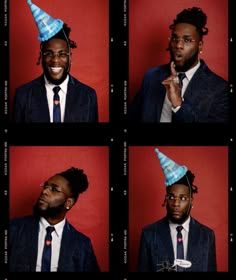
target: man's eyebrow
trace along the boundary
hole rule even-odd
[[[54,183],[52,183],[51,186],[55,187],[59,187],[60,186]]]
[[[59,187],[57,184],[53,183],[51,183],[50,186]],[[46,181],[45,180],[44,185],[49,185],[48,181]]]

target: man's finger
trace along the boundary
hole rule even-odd
[[[175,65],[173,60],[170,65],[171,71],[171,75],[176,76],[177,74],[176,70],[175,69]]]

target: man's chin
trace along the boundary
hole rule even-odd
[[[48,81],[53,84],[56,85],[58,85],[62,83],[66,78],[66,76],[64,77],[64,76],[59,79],[55,79],[51,77],[47,77]]]
[[[61,212],[64,207],[64,205],[61,205],[57,207],[42,207],[37,204],[33,207],[33,212],[35,216],[40,217],[49,218],[47,217],[54,218],[58,217],[58,214],[59,216]]]
[[[45,72],[45,75],[48,81],[53,84],[58,85],[62,83],[66,78],[68,73],[66,72],[64,72],[62,76],[58,78],[55,78],[51,76],[48,72]]]
[[[37,204],[35,204],[33,208],[33,211],[34,215],[39,216],[43,216],[43,213],[46,213],[48,208],[47,207],[43,207]]]
[[[182,62],[174,61],[175,65],[175,70],[178,72],[184,72],[188,70],[187,68],[189,67],[187,66],[183,63]]]
[[[178,72],[185,72],[187,70],[184,66],[179,64],[180,65],[176,65],[175,68],[175,70]]]
[[[178,218],[178,219],[171,217],[169,217],[170,221],[177,224],[181,224],[182,220],[182,218]]]
[[[168,217],[170,221],[177,224],[181,224],[185,222],[187,218],[187,216],[186,215],[180,216],[182,217],[176,218],[174,217],[169,215]]]

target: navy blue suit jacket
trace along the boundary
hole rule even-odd
[[[49,109],[47,100],[45,84],[43,75],[34,80],[17,88],[14,99],[13,116],[13,121],[17,123],[25,123],[38,122],[43,123],[50,122]],[[69,76],[68,89],[66,99],[65,113],[64,122],[98,122],[98,108],[96,92],[94,89],[82,83],[70,75]]]
[[[37,254],[38,242],[39,220],[32,216],[25,216],[27,217],[17,218],[10,221],[9,236],[9,272],[35,272],[36,268]],[[66,221],[63,231],[58,267],[58,272],[98,272],[100,271],[93,249],[90,239],[86,236],[77,230],[70,224]]]
[[[211,71],[203,60],[200,60],[201,64],[189,83],[184,95],[184,101],[180,109],[175,113],[173,113],[174,122],[179,123],[227,123],[229,120],[229,89],[228,82]],[[170,76],[170,64],[166,64],[150,69],[145,73],[141,88],[129,106],[128,111],[129,120],[133,122],[143,122],[156,123],[160,122],[161,114],[166,92],[165,88],[162,84],[163,80]]]
[[[174,262],[174,254],[168,220],[166,217],[158,221],[143,228],[140,241],[138,264],[138,272],[155,272],[163,267],[166,263],[173,264]],[[189,228],[187,255],[186,259],[192,263],[191,267],[185,269],[186,271],[193,272],[201,272],[216,271],[217,267],[216,262],[216,257],[215,236],[213,230],[200,223],[191,217]]]

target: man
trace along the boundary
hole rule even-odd
[[[194,219],[190,214],[193,203],[193,193],[198,193],[198,188],[193,185],[195,175],[185,166],[181,166],[176,163],[167,157],[157,149],[155,149],[165,176],[166,194],[163,205],[166,206],[167,213],[165,217],[151,224],[144,227],[141,234],[138,263],[138,272],[160,272],[167,271],[205,272],[217,270],[216,257],[215,235],[213,230]],[[178,233],[179,225],[181,231]]]
[[[157,123],[162,122],[167,123],[171,122],[178,123],[227,123],[229,120],[229,97],[228,82],[210,70],[204,60],[199,58],[199,54],[201,54],[203,49],[203,36],[207,35],[209,29],[205,27],[207,20],[206,14],[198,7],[193,7],[184,10],[178,14],[176,18],[170,26],[171,34],[169,40],[168,50],[170,53],[170,63],[158,66],[150,69],[145,73],[141,88],[130,104],[128,113],[130,121]],[[180,74],[181,78],[177,75]]]
[[[71,49],[76,48],[76,43],[69,37],[71,29],[59,19],[54,19],[35,5],[29,0],[28,1],[37,26],[39,30],[40,50],[38,65],[42,59],[43,75],[17,88],[14,99],[13,114],[14,121],[18,123],[25,122],[39,122],[43,123],[48,122],[98,122],[98,108],[96,91],[89,86],[82,83],[69,74],[71,66]],[[56,93],[54,88],[59,89]]]
[[[78,231],[67,221],[66,216],[67,212],[75,205],[80,193],[84,192],[88,187],[88,182],[87,175],[80,169],[73,167],[51,177],[43,184],[41,193],[34,208],[34,214],[31,216],[20,217],[11,220],[9,230],[9,272],[39,272],[43,271],[60,272],[98,272],[100,271],[90,238]],[[47,228],[53,228],[50,239],[45,239]],[[48,255],[49,248],[51,251],[51,261]],[[47,249],[47,254],[43,251]],[[48,268],[44,267],[47,263]]]

